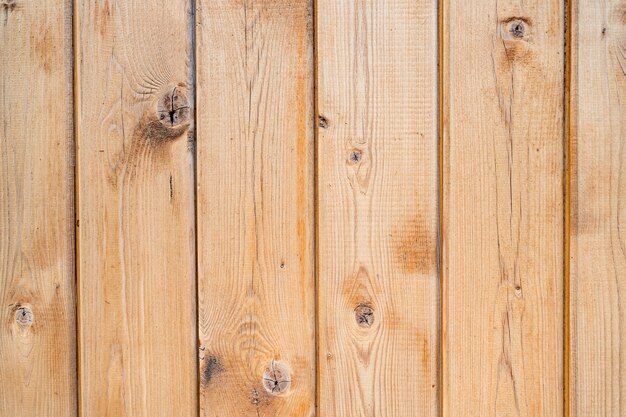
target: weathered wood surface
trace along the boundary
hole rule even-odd
[[[75,19],[76,39],[76,138],[78,145],[78,258],[81,409],[82,416],[196,416],[197,412],[193,149],[187,139],[191,135],[193,94],[190,83],[192,78],[190,1],[184,0],[158,1],[106,1],[76,3]]]
[[[4,0],[0,2],[0,329],[0,416],[13,417],[75,417],[77,400],[75,327],[73,155],[72,120],[72,61],[71,2],[46,0],[34,2],[19,2]]]
[[[266,1],[198,0],[196,12],[198,141],[197,168],[200,370],[200,407],[202,416],[311,416],[315,414],[314,208],[313,87],[313,60],[312,3],[308,0],[286,1]]]
[[[140,0],[52,1],[0,0],[0,417],[113,416],[217,416],[626,417],[626,231],[626,4],[624,0]]]
[[[317,0],[317,32],[319,132],[318,155],[319,253],[318,316],[319,415],[324,417],[339,416],[438,416],[438,387],[437,368],[438,346],[437,195],[437,7],[435,1],[419,0],[338,2],[333,0]]]
[[[572,1],[571,91],[570,174],[571,218],[571,245],[570,249],[571,285],[570,331],[571,335],[570,417],[626,416],[626,229],[624,225],[626,221],[626,2],[619,0],[601,1]]]
[[[443,416],[563,416],[563,208],[563,186],[564,18],[563,2],[559,0],[504,1],[488,0],[456,1],[446,0],[443,11],[443,161],[442,320]]]

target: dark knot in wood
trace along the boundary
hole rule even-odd
[[[288,367],[284,364],[278,361],[273,360],[266,368],[263,377],[263,385],[267,392],[273,395],[278,395],[286,393],[290,389],[291,383],[291,373]]]
[[[17,309],[15,313],[15,319],[18,325],[24,327],[31,326],[34,320],[34,316],[32,311],[29,307],[23,306]]]
[[[361,304],[356,307],[355,312],[355,319],[357,323],[360,327],[367,328],[371,327],[374,322],[374,310],[369,306],[365,304]]]
[[[159,120],[165,127],[174,128],[188,123],[190,116],[190,107],[186,89],[180,86],[175,86],[168,89],[160,98],[157,104],[157,111]]]

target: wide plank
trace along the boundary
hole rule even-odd
[[[76,127],[78,147],[79,292],[81,412],[83,416],[150,417],[197,416],[197,369],[195,290],[194,187],[192,132],[192,31],[191,5],[188,0],[130,1],[76,2]]]
[[[443,417],[557,416],[563,416],[563,256],[564,216],[563,181],[564,23],[564,5],[562,0],[446,0],[443,5],[444,34],[443,67],[443,129],[442,315]]]
[[[571,203],[570,226],[571,230],[570,251],[571,288],[570,299],[570,417],[626,417],[626,226],[626,103],[626,2],[622,0],[595,1],[577,0],[572,2],[571,38],[570,155],[570,198]]]
[[[47,0],[35,1],[3,0],[0,4],[0,416],[15,417],[71,417],[77,415],[77,398],[74,259],[74,193],[72,91],[72,2]]]
[[[318,338],[319,388],[319,415],[323,417],[342,416],[400,416],[433,417],[438,415],[438,266],[437,262],[438,222],[438,169],[437,2],[432,0],[373,0],[351,1],[317,0],[318,107],[319,111],[318,174],[319,332]]]
[[[196,18],[198,157],[197,163],[199,335],[200,341],[200,411],[202,416],[311,416],[315,414],[315,357],[314,220],[313,63],[312,2],[308,0],[198,0]]]

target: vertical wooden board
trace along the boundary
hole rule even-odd
[[[504,1],[488,0],[457,1],[447,0],[444,4],[444,149],[443,252],[442,261],[443,279],[442,306],[443,416],[562,416],[563,410],[563,200],[564,4],[559,0]]]
[[[195,416],[197,409],[193,147],[190,142],[193,93],[190,87],[192,57],[190,4],[187,0],[137,1],[78,2],[75,19],[77,64],[76,72],[79,205],[79,292],[81,408],[83,416]]]
[[[437,359],[438,353],[437,182],[437,2],[432,0],[352,1],[317,0],[317,29],[319,136],[318,152],[319,250],[319,412],[321,416],[438,416],[438,392]]]
[[[71,2],[46,0],[36,2],[0,0],[0,160],[0,415],[20,417],[61,416],[75,416],[77,409],[74,260],[74,233],[72,93],[72,61]]]
[[[198,0],[196,13],[198,117],[198,226],[200,374],[200,407],[202,416],[312,416],[315,412],[314,224],[313,175],[313,82],[312,3],[307,1]]]
[[[601,1],[580,1],[572,2],[571,111],[570,140],[571,174],[571,244],[570,248],[571,284],[571,346],[570,416],[575,417],[626,416],[626,229],[624,225],[626,221],[626,2],[622,0]]]

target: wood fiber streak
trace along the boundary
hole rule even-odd
[[[317,28],[319,139],[318,148],[319,260],[318,306],[319,310],[318,360],[319,368],[319,415],[323,417],[340,416],[408,416],[433,417],[438,415],[438,358],[437,183],[437,2],[427,0],[369,0],[349,1],[317,0]]]
[[[315,414],[314,214],[313,62],[312,1],[198,0],[196,9],[198,133],[198,264],[199,268],[200,406],[202,416],[311,416]]]
[[[78,167],[79,252],[81,416],[196,416],[197,411],[193,150],[192,133],[191,42],[190,2],[186,0],[78,2],[75,15]]]

